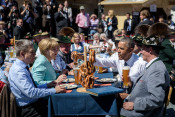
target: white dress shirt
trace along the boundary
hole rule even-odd
[[[145,70],[146,66],[146,63],[148,62],[143,61],[143,59],[135,54],[132,54],[131,58],[127,61],[126,62],[130,68],[129,76],[130,76],[132,82],[136,82],[135,81],[141,73],[141,72]],[[96,66],[109,67],[113,67],[117,68],[118,71],[120,76],[120,81],[122,77],[122,71],[125,61],[123,60],[119,60],[118,56],[116,56],[117,54],[115,55],[114,56],[109,58],[110,59],[97,58],[96,56],[96,62],[93,64]]]

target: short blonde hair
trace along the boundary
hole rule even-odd
[[[72,42],[76,41],[75,40],[75,36],[79,36],[80,41],[81,40],[80,35],[79,33],[74,33],[72,37]]]
[[[150,16],[150,14],[148,10],[143,10],[139,13],[142,15],[146,17],[147,18],[151,17]]]
[[[47,51],[51,49],[58,48],[59,45],[58,42],[52,39],[48,38],[44,39],[42,39],[39,43],[39,47],[41,54],[46,55]]]
[[[109,10],[108,13],[109,13],[109,17],[112,18],[114,15],[114,10]]]

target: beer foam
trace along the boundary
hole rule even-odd
[[[129,66],[125,66],[124,65],[123,70],[130,70],[130,67]]]

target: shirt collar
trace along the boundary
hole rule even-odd
[[[132,66],[132,65],[134,62],[133,63],[134,59],[134,54],[132,54],[132,55],[128,61],[124,61],[128,64],[126,65]]]
[[[17,58],[15,62],[16,63],[22,67],[22,68],[26,68],[26,66],[28,66],[26,63]]]
[[[157,57],[153,59],[148,63],[147,62],[146,68],[150,66],[154,61],[158,59],[158,57]]]
[[[144,21],[149,20],[146,18],[144,19],[142,20]]]

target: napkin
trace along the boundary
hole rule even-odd
[[[73,91],[71,90],[66,90],[65,93],[71,93]]]
[[[109,83],[107,84],[94,84],[94,86],[109,86],[113,85]]]
[[[97,80],[95,79],[99,79],[99,77],[95,77],[94,79]]]

